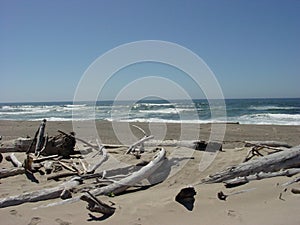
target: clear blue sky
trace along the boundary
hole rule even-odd
[[[197,54],[205,61],[215,74],[226,98],[289,97],[300,97],[300,1],[296,0],[263,0],[243,1],[227,0],[211,1],[139,0],[135,1],[119,0],[91,0],[87,1],[47,0],[0,0],[0,102],[49,101],[72,100],[76,86],[87,67],[98,57],[107,51],[119,45],[134,41],[145,40],[161,40],[173,42],[188,48]],[[114,98],[114,93],[108,91],[118,89],[122,84],[117,82],[121,79],[116,79],[107,90],[105,98]],[[188,81],[178,79],[180,84],[188,86]],[[198,97],[196,93],[191,92],[194,98]]]

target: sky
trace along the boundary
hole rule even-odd
[[[167,0],[162,1],[154,0],[91,0],[87,1],[79,0],[26,0],[0,0],[0,102],[64,101],[73,100],[77,88],[85,73],[94,61],[112,49],[128,43],[146,40],[156,40],[174,43],[188,49],[200,57],[211,70],[220,86],[225,98],[293,98],[300,97],[300,0],[254,0],[250,1],[242,0],[183,1]],[[146,62],[124,68],[112,75],[99,92],[100,100],[115,99],[131,83],[146,76],[162,77],[176,83],[180,90],[184,90],[193,98],[203,98],[206,94],[189,76],[182,71],[169,65]],[[152,86],[160,90],[165,98],[180,98],[185,96],[173,89],[176,85],[165,87],[165,82],[148,82],[147,88]],[[137,92],[144,90],[146,86],[137,87]],[[133,97],[124,95],[124,99]],[[106,73],[98,76],[108,76]]]

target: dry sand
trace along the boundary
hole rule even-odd
[[[282,195],[283,201],[278,198],[283,189],[280,185],[292,178],[281,177],[252,182],[243,186],[227,189],[221,184],[205,184],[195,185],[208,175],[234,164],[242,162],[246,155],[248,148],[243,147],[242,141],[249,140],[271,140],[284,141],[292,145],[300,145],[300,126],[273,126],[229,124],[226,128],[226,134],[224,140],[224,152],[219,152],[211,165],[203,172],[199,172],[199,164],[204,152],[196,151],[185,148],[167,148],[169,158],[175,152],[176,157],[187,154],[193,155],[194,159],[184,160],[178,158],[179,165],[185,164],[175,175],[171,176],[163,182],[146,190],[128,193],[110,198],[106,196],[100,196],[101,200],[107,202],[111,201],[115,203],[116,211],[114,215],[102,221],[91,221],[85,202],[80,202],[59,206],[34,210],[32,208],[58,201],[52,200],[34,203],[28,203],[16,206],[0,209],[1,223],[6,225],[31,224],[94,224],[98,223],[105,224],[194,224],[268,224],[285,225],[300,224],[300,216],[299,212],[300,202],[300,195],[295,195],[290,192],[291,187],[300,187],[299,183],[293,185]],[[45,177],[36,175],[40,183],[32,183],[23,175],[12,177],[0,180],[0,198],[34,190],[38,190],[44,187],[51,187],[59,184],[54,181],[46,181]],[[10,121],[0,121],[0,135],[4,136],[3,141],[19,137],[33,136],[40,122]],[[180,189],[193,184],[196,191],[195,202],[193,211],[189,211],[173,200]],[[105,143],[115,144],[119,143],[114,134],[110,122],[97,122],[97,127],[101,140]],[[56,134],[56,130],[72,131],[72,122],[48,122],[46,129],[50,136]],[[124,148],[119,151],[111,151],[111,158],[115,158],[124,162],[134,164],[138,162],[132,155],[123,156]],[[177,139],[180,135],[180,124],[168,124],[166,139]],[[216,198],[216,193],[222,190],[225,194],[252,188],[257,188],[249,192],[231,196],[224,202]],[[211,126],[207,124],[199,127],[200,136],[201,140],[208,140]],[[102,168],[117,167],[114,161],[110,160],[105,163]],[[90,140],[94,139],[87,129],[85,139]],[[4,159],[0,167],[12,167]],[[139,124],[143,128],[148,129],[148,124]],[[18,153],[17,157],[22,158],[25,153]],[[176,165],[172,165],[172,171],[176,170]],[[85,129],[83,122],[80,126]],[[100,216],[95,213],[93,215]]]

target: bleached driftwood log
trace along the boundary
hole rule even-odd
[[[164,161],[166,153],[167,152],[163,149],[155,156],[154,160],[150,161],[147,165],[143,167],[138,171],[134,172],[129,176],[120,180],[120,181],[114,183],[105,187],[99,188],[91,191],[91,193],[97,196],[98,195],[104,195],[112,192],[115,194],[121,193],[129,187],[134,185],[135,184],[148,177],[153,173],[161,166]]]
[[[216,142],[209,142],[197,140],[162,140],[164,141],[156,140],[151,140],[144,143],[144,145],[148,147],[153,147],[157,146],[166,147],[185,147],[197,150],[206,151],[217,151],[222,150],[222,143]]]
[[[26,173],[25,172],[25,169],[21,167],[17,168],[9,169],[0,169],[0,178],[4,178],[17,175],[22,174]]]
[[[290,149],[290,150],[278,152],[264,157],[261,157],[255,160],[245,162],[228,168],[222,171],[215,174],[211,175],[207,178],[203,179],[203,183],[216,183],[221,182],[232,179],[238,177],[242,177],[261,172],[274,172],[278,171],[282,169],[286,169],[300,166],[300,145]]]
[[[163,163],[165,159],[166,153],[165,149],[161,149],[161,151],[156,155],[154,159],[145,166],[143,167],[138,171],[134,172],[130,175],[129,176],[111,184],[107,186],[95,189],[91,191],[90,192],[95,196],[108,194],[111,193],[117,194],[122,192],[126,190],[126,189],[147,178],[155,172]],[[53,203],[43,206],[37,207],[40,208],[44,208],[76,202],[80,200],[80,196],[78,197],[74,197],[71,199],[64,200],[59,202]]]
[[[243,177],[238,177],[224,182],[226,187],[233,187],[248,183],[250,181],[254,180],[258,180],[276,177],[279,176],[292,176],[296,174],[300,173],[300,168],[294,168],[292,169],[288,169],[280,171],[267,173],[262,172],[255,174]]]
[[[78,178],[74,178],[55,187],[26,193],[20,194],[21,195],[12,196],[0,199],[0,208],[1,208],[18,205],[28,202],[34,202],[51,199],[60,197],[61,193],[65,190],[71,189],[75,187],[80,184],[80,180]]]

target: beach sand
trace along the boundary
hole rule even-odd
[[[63,225],[72,224],[144,224],[168,224],[172,225],[187,224],[222,224],[226,225],[243,224],[256,224],[289,225],[300,224],[300,195],[291,194],[291,187],[300,187],[299,183],[289,186],[287,191],[282,193],[282,200],[279,196],[283,189],[280,185],[292,179],[287,177],[280,177],[255,181],[236,188],[226,189],[223,184],[197,184],[208,175],[219,171],[231,165],[242,163],[249,149],[245,147],[243,141],[261,141],[266,140],[283,141],[293,146],[300,144],[300,126],[250,125],[228,124],[226,128],[223,151],[218,153],[211,165],[205,171],[199,172],[199,165],[204,153],[186,148],[176,148],[166,147],[168,157],[172,157],[173,153],[192,156],[192,159],[178,159],[180,169],[173,175],[161,183],[147,189],[134,192],[129,192],[115,197],[99,196],[105,203],[114,202],[117,211],[110,217],[97,222],[90,220],[89,212],[86,208],[86,203],[81,201],[76,203],[33,210],[36,207],[58,201],[57,199],[19,205],[0,209],[1,224],[9,225],[28,224],[59,224]],[[0,198],[58,185],[57,181],[47,181],[44,176],[37,175],[38,183],[31,182],[23,175],[0,179]],[[40,122],[16,121],[0,121],[0,133],[4,141],[20,137],[34,136]],[[197,193],[193,211],[189,211],[180,204],[175,201],[175,197],[181,189],[193,184]],[[109,144],[120,144],[114,133],[110,122],[99,121],[96,126],[102,142]],[[68,132],[72,130],[72,122],[47,122],[46,132],[50,135],[56,135],[58,129]],[[115,158],[125,163],[135,164],[139,161],[131,155],[123,155],[125,148],[121,151],[109,150],[111,158]],[[178,139],[180,135],[180,124],[167,124],[166,139]],[[216,196],[218,192],[222,191],[227,194],[238,191],[253,188],[252,191],[228,197],[227,201],[220,201]],[[211,124],[200,124],[199,129],[200,140],[208,140],[211,128]],[[83,123],[77,125],[86,130],[85,140],[95,140],[93,135]],[[110,159],[104,164],[103,168],[117,167],[117,164]],[[4,161],[0,164],[2,168],[12,167],[9,162]],[[138,123],[138,125],[148,131],[148,125],[144,123]],[[16,153],[17,158],[23,158],[25,153]],[[142,137],[138,131],[132,130],[137,136]],[[102,216],[96,213],[92,214],[96,216]]]

